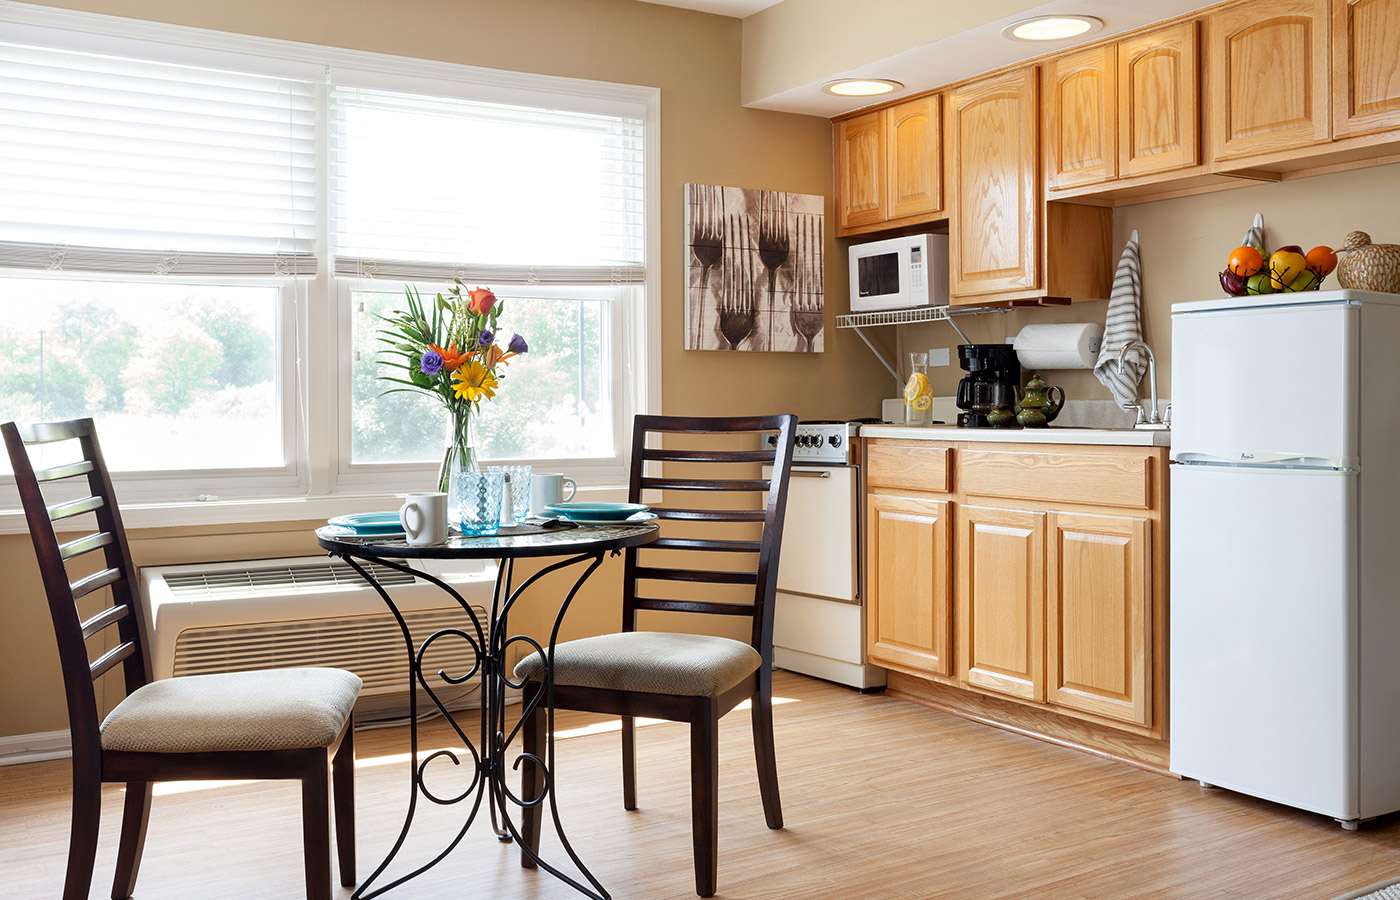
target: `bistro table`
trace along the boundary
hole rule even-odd
[[[443,545],[411,546],[401,537],[360,535],[348,527],[329,525],[316,529],[319,546],[347,563],[378,592],[400,625],[408,655],[411,759],[410,801],[400,835],[381,865],[352,893],[353,900],[369,900],[434,867],[460,843],[485,801],[498,840],[518,843],[536,864],[595,900],[609,900],[609,894],[581,861],[565,835],[554,798],[554,726],[551,699],[553,653],[563,618],[578,591],[607,555],[656,541],[659,529],[653,522],[588,525],[554,521],[505,528],[491,536],[451,536]],[[404,618],[389,592],[373,577],[367,563],[384,566],[431,582],[452,596],[465,612],[462,627],[438,630],[416,646]],[[440,805],[471,803],[458,833],[437,856],[406,874],[379,887],[372,887],[401,850],[410,831],[419,794]],[[457,686],[478,678],[481,686],[480,736],[475,745],[435,692],[422,667],[428,648],[441,639],[463,640],[473,649],[473,662],[468,671],[457,675],[440,670],[434,674],[443,684]],[[418,744],[418,700],[416,686],[420,686],[468,749],[471,778],[466,788],[454,796],[439,796],[425,784],[424,771],[434,759],[447,758],[456,766],[465,762],[449,749],[437,750],[420,760]],[[585,566],[561,601],[546,645],[525,634],[509,634],[508,615],[522,594],[545,575],[577,565]],[[407,563],[422,559],[495,559],[498,564],[493,600],[485,623],[452,585]],[[540,858],[520,836],[510,809],[546,801],[561,844],[588,886]],[[507,670],[508,652],[515,643],[545,655],[545,689],[507,725],[505,691],[522,687]],[[520,751],[511,759],[511,745],[528,721],[542,697],[548,709],[546,760]],[[522,801],[505,783],[512,766],[538,766],[545,791],[532,801]],[[513,569],[516,559],[564,557],[541,568],[514,586]]]

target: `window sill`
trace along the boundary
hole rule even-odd
[[[154,528],[322,520],[339,515],[395,509],[402,504],[403,492],[323,495],[311,497],[234,499],[197,502],[121,504],[121,514],[127,530]],[[626,488],[622,486],[579,486],[576,498],[594,501],[626,501]],[[19,509],[0,510],[0,534],[24,534],[28,531],[23,511]]]

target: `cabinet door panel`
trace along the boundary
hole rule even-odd
[[[1117,112],[1116,47],[1110,45],[1068,55],[1045,64],[1045,148],[1047,177],[1051,187],[1062,188],[1113,180],[1117,174],[1116,119]]]
[[[1042,209],[1038,182],[1037,93],[1037,69],[1029,67],[1013,73],[959,87],[948,98],[948,130],[951,149],[950,293],[956,298],[1040,287],[1039,248]]]
[[[910,216],[932,216],[942,211],[942,141],[941,96],[935,94],[892,107],[886,113],[888,125],[888,178],[890,186],[889,217],[895,219]]]
[[[962,507],[959,512],[958,631],[959,676],[967,684],[1026,700],[1044,701],[1044,582],[1045,514],[979,507]]]
[[[1333,133],[1335,137],[1381,132],[1400,128],[1400,0],[1333,0],[1332,46],[1333,50]]]
[[[952,550],[949,502],[872,494],[868,499],[867,576],[868,653],[872,662],[906,667],[936,676],[951,676],[951,620]]]
[[[1120,174],[1124,177],[1148,174],[1196,165],[1199,161],[1199,75],[1197,23],[1193,21],[1124,41],[1118,46]]]
[[[887,189],[885,182],[885,140],[883,124],[883,111],[877,111],[837,123],[838,183],[836,187],[838,200],[838,227],[843,229],[878,223],[888,218]]]
[[[1046,639],[1047,701],[1065,707],[1141,725],[1151,725],[1151,645],[1149,521],[1139,518],[1052,513],[1049,520],[1049,553],[1047,563],[1047,610]]]
[[[1209,18],[1214,159],[1224,160],[1303,147],[1330,140],[1330,87],[1328,79],[1328,0],[1261,0],[1214,14]]]

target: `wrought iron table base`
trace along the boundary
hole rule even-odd
[[[501,842],[519,844],[527,859],[594,900],[610,900],[610,895],[580,859],[567,838],[555,800],[553,772],[555,762],[553,688],[554,652],[563,618],[578,591],[611,551],[579,554],[543,567],[512,590],[514,558],[499,561],[490,615],[484,626],[469,603],[447,582],[396,560],[366,554],[376,563],[431,582],[452,596],[471,620],[472,632],[450,627],[431,634],[416,649],[407,622],[389,594],[353,555],[333,550],[382,597],[401,629],[410,661],[409,704],[412,771],[409,804],[399,836],[383,862],[353,891],[352,900],[370,900],[424,873],[448,856],[462,841],[486,800],[493,831]],[[431,686],[422,665],[429,648],[439,639],[450,636],[467,641],[475,657],[469,671],[455,677],[440,669],[435,674],[445,685],[462,685],[477,677],[481,684],[480,735],[475,745]],[[459,831],[441,852],[426,863],[382,886],[373,887],[400,852],[410,831],[420,795],[443,807],[468,802],[472,805]],[[417,729],[419,685],[466,747],[474,769],[470,784],[456,796],[441,797],[431,791],[424,778],[428,764],[445,757],[458,767],[464,763],[453,750],[437,750],[420,760]],[[526,635],[507,636],[509,612],[523,592],[546,574],[586,562],[587,566],[563,599],[546,647]],[[587,885],[544,860],[521,835],[511,815],[511,806],[525,808],[547,802],[560,843]],[[544,657],[543,689],[522,702],[520,714],[506,732],[506,689],[520,689],[524,683],[512,681],[505,665],[510,647],[522,642]],[[542,698],[546,708],[546,760],[522,750],[507,767],[511,744],[532,721]],[[530,765],[536,769],[529,801],[516,796],[507,785],[508,773]]]

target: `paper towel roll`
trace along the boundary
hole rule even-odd
[[[1015,338],[1014,345],[1021,366],[1027,370],[1092,369],[1096,362],[1104,332],[1103,326],[1095,323],[1065,323],[1061,324],[1031,324],[1024,326]]]

